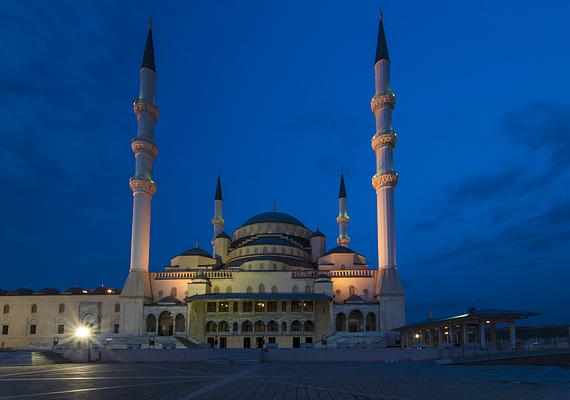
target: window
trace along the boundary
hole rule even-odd
[[[172,287],[171,289],[171,293],[170,296],[172,297],[176,297],[177,295],[177,289],[176,287]]]
[[[272,332],[277,332],[278,330],[278,326],[277,322],[272,320],[267,323],[267,331]]]
[[[34,303],[31,307],[31,313],[37,313],[37,305],[35,304]]]
[[[149,333],[156,332],[157,325],[157,321],[155,315],[153,314],[149,314],[147,317],[146,333],[147,332]]]
[[[238,332],[238,323],[236,322],[234,322],[232,326],[233,333],[234,332]]]
[[[242,325],[242,332],[252,332],[253,330],[253,324],[249,321],[244,321]]]
[[[354,295],[356,294],[356,290],[355,286],[350,286],[349,289],[349,295]]]
[[[118,334],[119,332],[119,324],[115,323],[113,326],[113,333]]]
[[[60,304],[58,310],[59,313],[64,313],[65,311],[65,304]]]
[[[275,344],[276,342],[276,338],[274,337],[269,337],[268,339],[268,343],[271,344]]]
[[[265,288],[264,284],[260,284],[258,288],[258,292],[261,293],[265,293]]]
[[[37,325],[35,324],[31,324],[29,328],[29,334],[34,335],[36,334],[37,330]]]
[[[159,299],[162,299],[164,294],[165,293],[161,290],[159,290],[158,295]]]
[[[213,293],[217,294],[220,293],[220,290],[218,286],[214,286],[213,291]]]
[[[115,313],[119,313],[120,311],[120,303],[116,303],[114,308],[115,312]]]
[[[313,332],[314,330],[314,323],[311,321],[306,321],[303,326],[303,330],[306,332]]]
[[[229,285],[226,289],[226,293],[232,293],[232,287],[230,286]]]
[[[282,322],[281,327],[282,333],[286,333],[287,331],[287,324],[286,322]]]
[[[270,312],[277,312],[277,302],[275,301],[271,301],[267,303],[267,311]]]
[[[244,302],[242,308],[243,306],[243,312],[252,312],[253,310],[253,303],[251,302]]]
[[[263,302],[258,301],[255,305],[255,312],[264,312],[265,310],[265,302]]]
[[[233,302],[233,312],[236,312],[237,314],[238,310],[238,302]]]
[[[302,310],[302,305],[300,301],[292,301],[291,304],[291,312],[301,312]]]
[[[8,335],[9,331],[9,325],[2,325],[2,335]]]
[[[308,312],[313,312],[313,302],[311,301],[306,301],[304,302],[303,303],[303,311]]]
[[[221,321],[219,324],[219,332],[229,332],[229,324],[225,321]]]
[[[306,285],[305,288],[305,293],[307,293],[307,294],[312,292],[311,286],[310,285]]]
[[[265,332],[265,323],[262,321],[257,321],[255,324],[255,332]]]
[[[9,314],[10,310],[10,307],[7,303],[6,305],[4,305],[3,309],[3,313],[5,314]]]
[[[220,302],[218,305],[218,311],[221,312],[228,312],[229,310],[229,303],[227,302]]]
[[[249,286],[246,288],[246,292],[248,293],[252,293],[252,288],[253,287]]]
[[[211,312],[210,313],[216,312],[216,303],[214,302],[208,302],[207,305],[207,312]]]
[[[271,293],[278,293],[278,289],[277,286],[272,286],[271,291]],[[274,264],[274,267],[276,267],[276,264]]]
[[[286,312],[287,310],[287,303],[286,301],[282,301],[281,304],[281,310],[282,312]]]
[[[57,327],[57,334],[64,334],[64,325],[62,324],[58,324]]]
[[[298,286],[296,285],[294,285],[292,289],[292,293],[298,293]]]
[[[300,321],[293,321],[291,325],[291,330],[295,332],[301,331],[302,329],[302,325]]]

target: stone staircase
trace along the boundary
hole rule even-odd
[[[208,355],[207,364],[229,364],[252,365],[261,363],[262,349],[212,349]]]
[[[387,347],[388,343],[388,339],[385,334],[378,332],[357,332],[353,333],[345,332],[340,332],[327,338],[327,348],[350,349],[378,349]],[[320,340],[317,344],[322,347]]]
[[[64,358],[51,352],[44,351],[40,352],[23,350],[25,351],[0,351],[0,365],[44,365],[68,362]]]

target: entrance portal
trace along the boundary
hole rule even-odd
[[[173,334],[173,327],[174,329],[173,321],[173,317],[171,313],[167,311],[165,311],[160,314],[159,319],[159,330],[158,335],[161,336],[172,336]]]
[[[246,348],[251,348],[251,338],[247,337],[243,339],[243,347]]]

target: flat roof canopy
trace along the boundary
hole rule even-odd
[[[484,309],[470,309],[467,313],[449,316],[441,318],[430,319],[420,322],[407,325],[393,329],[395,331],[401,331],[413,329],[422,329],[440,327],[446,324],[450,325],[468,323],[478,324],[482,321],[503,322],[512,321],[518,319],[527,319],[528,317],[540,315],[538,313],[534,312],[507,310],[499,309],[486,308]]]

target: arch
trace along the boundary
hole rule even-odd
[[[248,293],[252,293],[252,288],[253,287],[249,286],[246,288],[246,292]]]
[[[258,293],[265,293],[265,285],[263,284],[259,284],[258,291]]]
[[[310,285],[306,285],[305,288],[305,293],[307,293],[307,294],[312,292],[312,289]]]
[[[7,304],[5,304],[3,308],[3,313],[5,314],[9,314],[10,312],[10,306]]]
[[[365,326],[366,331],[376,331],[376,317],[374,313],[370,312],[366,315]]]
[[[158,335],[161,336],[172,336],[173,334],[174,327],[174,323],[172,314],[168,311],[163,311],[159,316],[159,328]]]
[[[298,332],[302,331],[302,325],[300,321],[296,320],[291,323],[291,331],[296,332]]]
[[[277,332],[278,330],[278,325],[276,321],[272,320],[267,323],[267,331],[270,332]]]
[[[58,309],[58,311],[60,314],[65,312],[65,304],[61,303],[63,304],[59,304]]]
[[[298,293],[299,290],[297,285],[294,285],[292,289],[292,293]]]
[[[229,332],[229,326],[228,322],[224,321],[221,321],[218,326],[218,331],[221,332]]]
[[[232,293],[232,287],[230,286],[229,285],[226,289],[226,293]]]
[[[349,296],[357,294],[356,293],[356,287],[352,285],[349,288]]]
[[[303,331],[308,332],[313,332],[314,330],[314,323],[311,321],[305,321],[305,323],[303,325]]]
[[[214,286],[213,291],[213,293],[218,294],[220,293],[220,289],[219,286]]]
[[[163,290],[159,290],[158,294],[158,298],[161,299],[164,297],[164,293]]]
[[[255,322],[255,332],[265,332],[265,329],[266,327],[264,322],[260,320],[259,320]]]
[[[267,254],[268,253],[267,248],[268,247],[263,247],[263,254]]]
[[[38,306],[36,305],[38,304],[32,304],[31,309],[31,313],[37,313]]]
[[[238,330],[239,324],[236,322],[234,322],[232,326],[232,331],[234,332],[238,332]]]
[[[351,311],[348,317],[348,331],[351,332],[362,332],[364,327],[363,326],[364,318],[362,312],[358,310],[354,310],[352,311]]]
[[[217,328],[218,328],[216,323],[212,321],[208,321],[206,324],[206,331],[209,332],[217,332]]]
[[[278,293],[278,289],[277,286],[273,285],[271,289],[271,293]]]
[[[147,316],[146,323],[146,332],[148,333],[152,333],[156,332],[156,328],[157,322],[156,318],[154,314],[150,314]]]
[[[277,248],[274,246],[272,249],[272,253],[277,253]]]
[[[284,320],[281,324],[281,330],[283,333],[287,332],[287,324]]]
[[[253,330],[253,324],[249,321],[247,320],[243,322],[242,325],[241,331],[244,332],[252,332]]]
[[[172,287],[171,289],[171,293],[170,296],[172,297],[176,297],[177,295],[177,289],[176,287]]]
[[[119,313],[120,311],[120,303],[116,303],[114,308],[116,313]]]
[[[174,331],[177,332],[185,332],[186,328],[185,325],[185,318],[183,314],[180,313],[176,315],[175,320],[175,327]]]
[[[336,331],[345,331],[346,329],[346,318],[345,314],[341,312],[336,315],[335,321]]]

